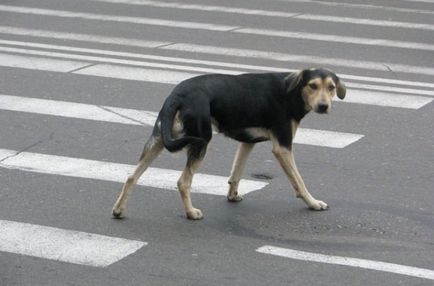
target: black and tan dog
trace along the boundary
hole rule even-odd
[[[188,219],[198,220],[203,217],[201,210],[193,207],[190,196],[190,189],[194,173],[198,170],[212,136],[212,127],[229,137],[241,142],[235,156],[229,181],[228,200],[236,202],[242,199],[237,193],[238,186],[247,158],[255,143],[271,139],[273,146],[272,151],[279,162],[295,190],[297,197],[303,199],[309,208],[316,210],[324,210],[328,208],[327,204],[314,198],[307,190],[295,164],[292,149],[293,139],[301,119],[311,110],[320,113],[328,113],[331,107],[332,98],[336,94],[341,99],[345,98],[346,89],[342,81],[331,71],[324,69],[307,69],[299,72],[231,75],[213,74],[195,77],[184,81],[177,85],[165,102],[158,116],[152,135],[146,144],[135,172],[127,180],[118,199],[113,208],[113,215],[119,219],[125,210],[127,201],[133,186],[150,164],[164,148],[172,152],[187,148],[187,163],[178,182],[178,186]]]

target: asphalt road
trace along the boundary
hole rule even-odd
[[[0,285],[373,285],[434,285],[434,263],[434,131],[434,1],[401,0],[393,1],[306,1],[253,0],[172,2],[112,0],[74,1],[0,1]],[[298,199],[271,152],[271,143],[256,144],[243,176],[246,183],[244,200],[237,204],[226,202],[226,184],[237,143],[217,134],[210,145],[192,198],[194,205],[202,209],[205,217],[200,221],[186,220],[172,170],[183,170],[185,155],[164,153],[152,165],[154,173],[135,188],[124,220],[111,219],[111,208],[128,173],[137,161],[145,141],[150,134],[153,117],[176,82],[197,74],[216,72],[232,73],[294,70],[321,66],[333,69],[348,86],[347,97],[343,102],[335,100],[330,115],[309,114],[303,121],[295,149],[296,162],[310,192],[330,205],[329,211],[312,212]],[[298,258],[282,257],[258,251],[263,245],[312,253]],[[363,267],[349,258],[345,267],[328,255],[325,263],[318,260],[321,254],[369,260]],[[376,262],[394,263],[388,268]]]

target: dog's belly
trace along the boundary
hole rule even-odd
[[[269,140],[270,139],[270,135],[268,130],[263,128],[251,127],[252,128],[239,129],[235,130],[223,131],[224,134],[229,137],[238,141],[246,143],[255,143]]]

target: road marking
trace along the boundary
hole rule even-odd
[[[88,20],[94,20],[116,22],[136,24],[160,26],[202,30],[215,31],[230,31],[237,28],[237,26],[219,25],[215,24],[181,21],[176,21],[153,18],[107,15],[89,13],[79,12],[72,12],[64,10],[58,10],[34,8],[30,7],[0,5],[0,11],[15,13],[35,15],[38,15],[67,18],[78,18]]]
[[[412,29],[434,30],[434,25],[406,22],[382,20],[377,20],[362,18],[344,17],[310,14],[301,14],[297,12],[288,12],[239,8],[223,6],[200,5],[194,4],[185,4],[173,2],[150,1],[144,0],[92,0],[98,2],[124,4],[137,5],[153,7],[170,8],[186,10],[206,11],[213,12],[219,12],[243,15],[248,15],[276,17],[295,19],[300,19],[312,21],[318,21],[342,23],[362,25],[366,25],[384,27],[405,28]]]
[[[264,36],[271,37],[282,37],[286,38],[321,41],[341,43],[384,47],[388,47],[406,49],[412,49],[421,50],[434,51],[434,45],[427,43],[410,42],[391,40],[384,39],[378,38],[369,38],[345,36],[341,36],[328,34],[324,34],[301,32],[296,32],[280,30],[263,29],[245,28],[240,28],[230,31],[236,33],[251,34]]]
[[[96,76],[130,80],[143,81],[155,82],[169,84],[176,84],[186,79],[199,75],[190,73],[173,71],[153,69],[146,69],[134,67],[121,66],[108,64],[101,64],[82,69],[73,73],[84,75]]]
[[[220,48],[210,46],[183,44],[184,43],[174,44],[171,49],[169,43],[158,46],[158,42],[148,41],[144,41],[137,39],[103,37],[101,40],[99,35],[89,35],[54,32],[43,30],[39,30],[16,28],[4,26],[0,26],[1,33],[17,35],[28,35],[33,37],[54,38],[116,44],[154,48],[179,50],[185,52],[191,52],[213,54],[214,48],[217,54],[244,57],[263,58],[268,60],[289,62],[294,61],[306,62],[314,64],[330,65],[330,61],[335,66],[341,66],[378,70],[382,71],[387,70],[391,67],[397,72],[424,74],[426,72],[431,75],[434,74],[434,69],[423,67],[404,65],[397,65],[390,63],[367,62],[329,58],[314,57],[309,55],[293,55],[281,53],[266,52],[246,49]],[[17,41],[0,40],[0,44],[19,46],[66,51],[104,55],[126,57],[194,64],[215,66],[216,67],[225,67],[248,70],[263,71],[290,72],[295,70],[266,66],[248,65],[236,63],[219,62],[176,57],[168,57],[125,52],[121,52],[104,50],[55,45]],[[391,79],[375,77],[358,76],[354,75],[340,74],[341,78],[345,79],[413,86],[433,88],[433,83]]]
[[[92,1],[111,3],[138,5],[155,7],[168,8],[172,8],[188,10],[193,10],[215,12],[221,12],[234,14],[255,15],[265,16],[280,17],[288,18],[296,15],[299,13],[292,13],[277,11],[272,11],[252,9],[220,6],[203,5],[191,4],[184,4],[172,2],[149,1],[143,0],[94,0]]]
[[[122,259],[135,252],[148,244],[145,242],[83,232],[31,224],[4,220],[0,220],[0,251],[30,256],[64,262],[97,267],[106,267]]]
[[[398,21],[376,20],[363,18],[345,17],[328,16],[324,15],[305,14],[301,14],[294,17],[294,18],[299,19],[314,21],[330,22],[351,24],[364,25],[382,27],[402,28],[411,29],[430,30],[434,30],[434,25],[427,24],[423,23],[415,23]]]
[[[7,34],[23,36],[27,36],[44,38],[55,39],[78,41],[83,41],[87,42],[109,44],[122,45],[126,45],[138,47],[149,48],[154,48],[165,45],[171,44],[171,42],[150,41],[146,40],[136,39],[117,37],[111,37],[96,35],[52,31],[46,30],[32,29],[20,28],[8,26],[0,26],[0,33]]]
[[[351,82],[347,82],[345,87],[349,87],[359,89],[375,90],[380,91],[384,91],[411,94],[426,95],[434,97],[434,90],[424,90],[408,88],[395,87],[391,86],[383,86],[368,84],[364,84]]]
[[[393,94],[381,92],[374,92],[363,90],[352,89],[347,91],[348,95],[345,97],[345,101],[349,103],[365,104],[370,105],[389,107],[401,108],[414,109],[418,109],[432,102],[434,98],[418,96],[410,96],[397,94]]]
[[[112,63],[120,65],[125,65],[145,67],[161,68],[177,70],[200,72],[195,74],[181,73],[177,73],[181,75],[183,74],[186,76],[191,77],[200,73],[218,73],[239,74],[243,72],[239,71],[235,71],[223,69],[208,68],[164,63],[164,64],[152,62],[132,60],[121,59],[117,59],[109,57],[102,57],[83,55],[62,53],[56,52],[25,49],[14,48],[4,47],[0,47],[0,51],[11,53],[19,53],[27,55],[35,55],[40,56],[62,58],[66,58],[76,60],[82,60],[95,62],[108,63]],[[125,78],[120,73],[119,78]],[[97,71],[100,69],[96,68],[91,70]],[[5,66],[8,66],[9,63],[5,62]],[[140,78],[138,75],[133,78]],[[145,69],[143,72],[144,73],[148,72]],[[150,75],[150,79],[154,76]]]
[[[237,74],[244,73],[240,70],[233,70],[201,67],[182,65],[177,64],[159,63],[135,60],[118,59],[109,57],[93,56],[46,51],[7,47],[0,47],[0,51],[11,53],[18,53],[28,55],[37,55],[37,56],[65,58],[73,60],[84,61],[107,63],[111,63],[123,65],[171,69],[185,71],[192,71],[197,73],[195,74],[189,74],[192,76],[204,73],[216,73]],[[417,71],[428,74],[433,73],[434,76],[434,69],[421,67],[414,67],[412,71]],[[222,50],[222,53],[231,52],[237,53],[236,49],[215,48],[215,53],[219,53],[218,49]],[[13,67],[14,63],[4,60],[0,61],[0,65],[9,66]],[[409,68],[407,66],[395,65],[391,65],[395,68],[395,72],[402,68],[405,73],[405,68]],[[261,58],[261,54],[248,54],[244,57],[257,57]],[[164,49],[177,49],[179,44],[174,44],[174,48],[165,46]],[[427,91],[413,89],[414,93],[419,93],[419,90],[423,93],[432,93]],[[29,67],[32,68],[32,62],[37,60],[28,61],[22,60],[18,62],[30,62]],[[91,69],[99,73],[99,67],[95,67]],[[203,52],[207,53],[202,46],[198,52]],[[376,89],[376,86],[372,85],[371,84],[370,89]],[[102,51],[101,53],[110,55],[111,53]],[[126,78],[120,74],[119,74],[120,78]],[[83,63],[83,66],[87,64],[88,65],[90,63]],[[135,76],[134,78],[139,78],[139,76]],[[355,82],[353,86],[357,85]],[[15,57],[19,57],[16,54]]]
[[[115,107],[103,106],[63,101],[51,100],[35,98],[6,95],[0,94],[0,109],[3,110],[22,112],[70,118],[90,120],[133,125],[146,125],[153,126],[156,120],[158,113],[142,110],[130,109]]]
[[[15,153],[17,155],[0,158],[0,167],[5,168],[30,172],[91,179],[115,182],[124,183],[129,175],[134,171],[136,165],[131,165],[92,160],[26,152],[19,152],[14,150],[0,149],[0,154],[11,154]],[[138,185],[162,189],[173,190],[177,190],[177,181],[181,175],[181,171],[158,168],[148,168],[137,183]],[[210,194],[222,196],[226,196],[228,188],[227,177],[218,176],[199,173],[195,175],[192,186],[192,193]],[[263,188],[269,183],[260,181],[246,180],[242,180],[239,189],[240,194],[246,194]]]
[[[87,104],[62,101],[22,97],[6,95],[0,95],[0,110],[4,110],[39,114],[89,120],[134,125],[146,125],[153,126],[157,117],[157,112],[139,110],[105,106],[99,106]],[[361,139],[364,135],[349,133],[345,133],[333,131],[299,128],[294,139],[294,143],[324,147],[335,148],[343,148]]]
[[[148,67],[161,67],[169,69],[174,69],[195,71],[211,73],[216,72],[218,73],[239,74],[243,72],[228,70],[219,70],[208,68],[199,68],[188,66],[137,61],[80,55],[65,54],[53,52],[36,51],[24,49],[4,48],[0,47],[0,51],[3,50],[56,57],[87,60],[91,61],[110,62],[123,65],[103,64],[92,64],[81,62],[77,65],[78,69],[64,70],[69,66],[63,63],[66,60],[58,60],[47,58],[47,70],[69,72],[76,74],[96,76],[113,78],[131,80],[155,82],[169,84],[176,84],[184,80],[201,74],[202,73],[180,72],[176,71],[122,66],[127,64]],[[355,91],[353,97],[349,91],[346,102],[404,108],[417,109],[431,102],[431,98],[421,96],[405,95],[396,95],[396,100],[394,101],[393,95],[386,93],[365,90],[363,93]],[[8,56],[0,53],[0,66],[10,66],[30,69],[34,69],[36,62],[44,63],[42,59],[37,57],[12,55]],[[405,90],[429,94],[431,91],[409,89]],[[41,70],[45,67],[41,63],[36,69]],[[351,85],[360,86],[357,83]]]
[[[364,45],[386,47],[434,51],[434,45],[426,43],[410,42],[383,39],[379,38],[369,38],[355,37],[313,33],[265,29],[259,29],[235,26],[218,25],[209,23],[204,23],[180,21],[168,20],[153,18],[107,15],[79,12],[73,12],[62,10],[54,10],[17,6],[0,5],[0,11],[15,13],[19,13],[35,15],[40,15],[58,17],[72,18],[129,23],[162,26],[180,28],[237,33],[261,35],[266,36],[281,37],[314,41],[321,41],[342,43]]]
[[[298,260],[340,265],[354,267],[367,269],[398,274],[434,280],[434,271],[429,269],[420,268],[396,264],[378,261],[331,255],[327,255],[290,249],[271,246],[262,246],[255,251],[257,252],[267,254]]]
[[[248,49],[243,49],[211,46],[191,44],[182,43],[178,43],[162,47],[159,49],[181,51],[183,52],[198,53],[249,58],[256,58],[282,62],[299,62],[307,64],[312,64],[328,66],[341,66],[350,68],[354,68],[374,70],[384,71],[390,69],[395,72],[423,74],[433,76],[434,74],[434,69],[428,67],[412,66],[389,63],[384,63],[365,61],[348,60],[336,58],[330,58],[318,57],[310,55],[294,55],[282,53],[270,52]]]
[[[341,7],[346,7],[360,9],[374,10],[379,11],[377,10],[391,11],[411,13],[426,14],[434,14],[434,11],[428,10],[405,8],[396,7],[390,6],[386,6],[367,4],[361,4],[342,2],[332,2],[317,0],[275,0],[273,1],[286,2],[295,2],[308,3],[312,3],[320,5],[336,7],[336,6]]]
[[[16,55],[4,54],[0,53],[0,66],[10,67],[15,68],[24,68],[28,69],[48,71],[59,72],[68,72],[75,69],[82,68],[91,64],[87,62],[76,61],[62,60],[46,58],[20,56]]]

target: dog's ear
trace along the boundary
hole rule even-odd
[[[339,99],[343,100],[345,98],[346,92],[346,87],[343,81],[339,78],[337,78],[336,88],[336,92]]]
[[[285,79],[287,87],[287,92],[289,93],[299,86],[302,81],[303,77],[303,70],[298,72],[293,72],[288,75]]]

